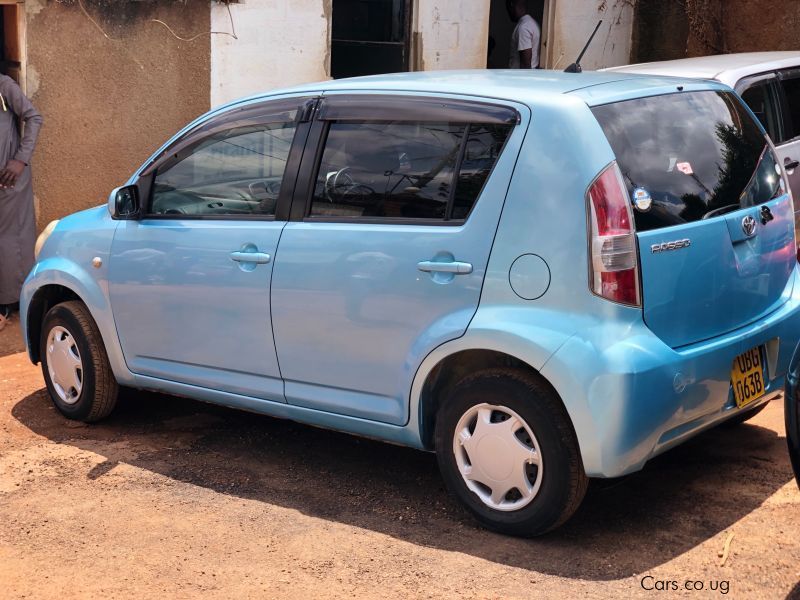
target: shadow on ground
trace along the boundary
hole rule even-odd
[[[800,600],[800,582],[799,582],[795,586],[789,593],[786,598],[786,600]]]
[[[126,392],[114,414],[101,424],[90,426],[68,422],[55,411],[42,390],[19,401],[11,412],[20,423],[52,441],[91,451],[107,459],[87,473],[87,478],[98,479],[119,463],[126,463],[181,481],[235,496],[298,510],[304,514],[369,529],[416,544],[463,553],[511,566],[573,579],[608,580],[639,575],[682,554],[732,525],[757,507],[791,479],[784,439],[768,429],[748,424],[732,430],[713,430],[650,462],[644,471],[626,479],[593,483],[581,509],[567,525],[543,538],[524,540],[496,535],[481,529],[445,493],[433,455],[284,421],[173,397],[141,392]]]

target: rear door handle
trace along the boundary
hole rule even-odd
[[[258,252],[235,251],[230,253],[230,256],[233,261],[242,263],[261,264],[265,264],[270,262],[271,258],[269,254]]]
[[[469,274],[473,272],[473,267],[471,263],[456,261],[445,262],[427,261],[422,261],[418,263],[418,270],[425,272],[436,272],[456,274]]]
[[[784,166],[787,171],[791,171],[800,166],[800,161],[787,157],[784,162]]]

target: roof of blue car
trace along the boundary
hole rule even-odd
[[[263,98],[280,94],[310,92],[382,91],[453,94],[510,100],[526,103],[533,102],[544,95],[558,95],[568,93],[576,93],[590,105],[630,97],[662,93],[679,85],[684,86],[688,89],[718,87],[718,84],[690,79],[610,72],[585,72],[577,74],[546,70],[483,70],[474,70],[413,72],[352,78],[313,83],[282,90],[277,90],[251,98]]]
[[[612,82],[630,77],[626,75],[592,72],[578,74],[565,73],[561,71],[535,70],[483,70],[429,71],[400,73],[350,78],[324,82],[324,88],[329,91],[378,89],[383,90],[409,90],[454,93],[475,92],[518,96],[519,92],[528,93],[533,87],[539,93],[563,93],[587,86]],[[304,87],[319,87],[319,83]]]

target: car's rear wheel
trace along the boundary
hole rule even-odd
[[[117,401],[118,386],[110,367],[107,355],[97,326],[85,305],[78,301],[69,301],[55,306],[48,311],[44,319],[40,346],[42,370],[48,391],[56,408],[67,418],[87,422],[93,422],[103,419],[111,413]]]
[[[447,487],[483,525],[501,533],[524,536],[540,535],[561,525],[576,511],[586,491],[588,480],[584,472],[575,433],[563,406],[550,386],[537,376],[512,369],[491,369],[468,376],[456,384],[439,410],[435,437],[438,462]]]

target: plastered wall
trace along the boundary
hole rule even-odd
[[[207,0],[141,0],[137,1],[79,0],[26,0],[29,94],[46,119],[34,161],[34,186],[40,213],[40,227],[53,218],[104,202],[110,190],[126,180],[130,173],[172,133],[209,108],[249,94],[329,78],[332,0],[249,0],[228,6]],[[414,0],[412,16],[411,69],[418,70],[484,68],[486,64],[490,0]],[[575,58],[599,17],[606,21],[583,62],[586,69],[625,63],[630,52],[632,11],[627,0],[550,0],[545,3],[545,24],[553,22],[545,51],[546,65],[562,69]]]
[[[230,16],[227,6],[216,4],[211,7],[211,28],[215,31],[231,31],[231,14],[238,40],[230,36],[216,35],[211,39],[211,81],[210,104],[215,106],[243,96],[302,83],[330,79],[330,26],[333,0],[298,0],[291,2],[271,0],[247,0],[244,4],[230,4]],[[430,70],[486,67],[489,12],[489,0],[416,0],[412,7],[411,69],[416,70]]]
[[[633,3],[628,0],[549,0],[545,6],[545,28],[549,33],[545,38],[545,68],[564,69],[576,59],[600,19],[603,23],[583,59],[581,64],[584,70],[592,70],[600,68],[628,64],[630,55],[634,12]]]
[[[231,31],[231,15],[238,40],[226,35],[214,35],[211,41],[211,77],[210,104],[216,106],[246,95],[308,82],[328,79],[330,70],[330,46],[331,0],[247,0],[244,4],[229,4],[231,14],[224,4],[216,4],[211,7],[211,28],[215,31]]]
[[[480,68],[486,68],[490,4],[489,0],[417,0],[415,5],[412,56],[415,70],[430,70]]]
[[[180,41],[152,19],[160,19],[183,38],[209,31],[209,2],[200,0],[156,2],[110,2],[82,0],[88,17],[76,2],[26,2],[28,70],[28,94],[45,119],[32,165],[40,228],[54,218],[105,202],[110,191],[125,180],[162,142],[191,119],[209,109],[209,36],[204,34],[191,42]]]

